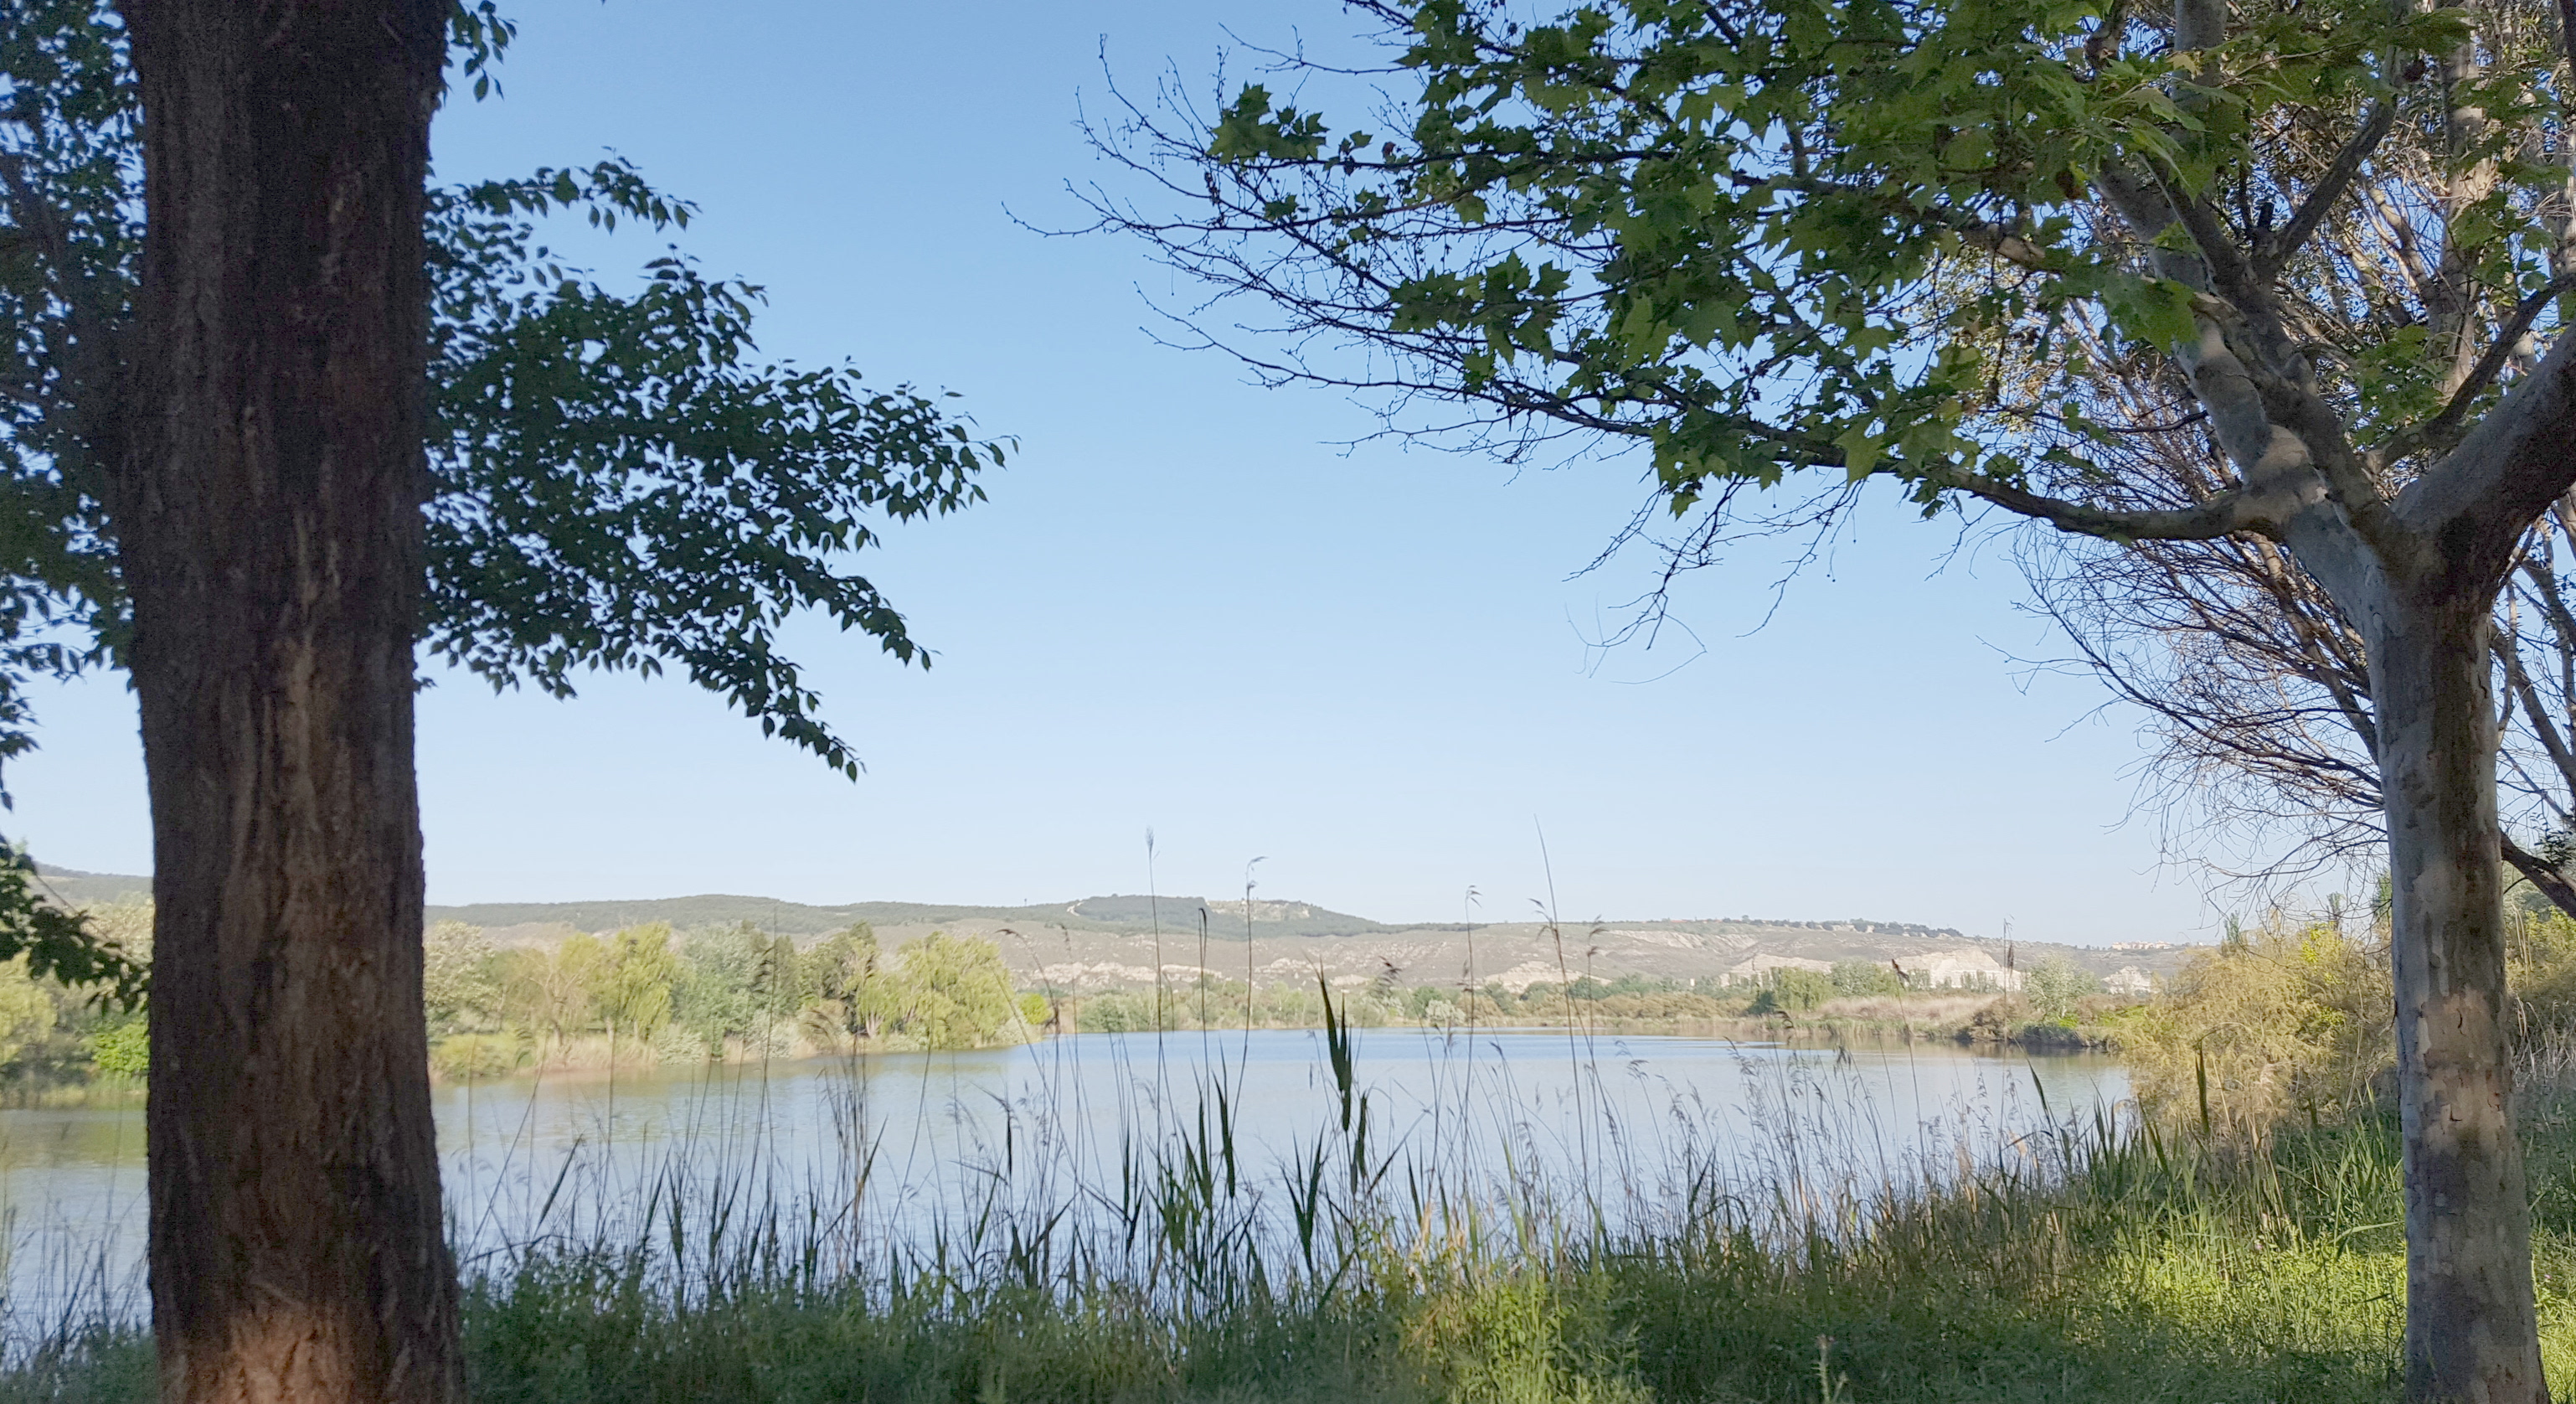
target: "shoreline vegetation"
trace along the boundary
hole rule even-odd
[[[1227,1066],[1201,1068],[1194,1098],[1124,1109],[1107,1148],[1040,1121],[986,1162],[963,1163],[930,1232],[894,1237],[860,1208],[766,1180],[716,1186],[676,1161],[575,1232],[544,1235],[468,1268],[470,1396],[480,1404],[666,1404],[734,1397],[809,1404],[1367,1400],[1396,1404],[2026,1404],[2069,1399],[2388,1401],[2398,1399],[2404,1270],[2385,933],[2322,920],[2237,931],[2143,1003],[2075,992],[2058,1028],[2101,1031],[2127,1065],[2138,1101],[2126,1109],[2063,1110],[2047,1134],[1913,1145],[1891,1163],[1833,1086],[1839,1059],[1791,1060],[1757,1125],[1715,1127],[1678,1097],[1659,1127],[1609,1125],[1551,1141],[1496,1089],[1405,1135],[1375,1124],[1352,1026],[1400,1017],[1391,991],[1313,995],[1339,1105],[1283,1165],[1241,1161]],[[2576,921],[2536,914],[2513,947],[2518,1093],[2534,1213],[2545,1361],[2560,1388],[2576,1378]],[[21,1335],[0,1374],[0,1403],[139,1404],[154,1392],[149,1334],[102,1306]],[[1951,996],[1956,1008],[1882,994],[1821,999],[1762,1025],[1824,1035],[1936,1013],[1945,1028],[1997,1006],[1993,995]],[[1481,1136],[1528,1148],[1498,1175],[1459,1148]],[[1644,1001],[1677,993],[1558,991],[1558,1006]],[[660,947],[683,969],[727,946],[713,940]],[[620,935],[601,958],[650,959],[652,938]],[[1749,1163],[1717,1154],[1720,1136],[1757,1138]],[[1106,1184],[1073,1173],[1084,1162],[1127,1167]]]
[[[934,933],[887,951],[864,921],[805,944],[740,922],[676,930],[659,922],[539,944],[497,945],[484,928],[444,921],[426,933],[424,983],[434,1076],[449,1082],[558,1071],[793,1060],[873,1053],[1002,1048],[1067,1034],[1324,1027],[1324,985],[1197,978],[1083,994],[1021,986],[991,940]],[[2298,968],[2301,981],[2368,988],[2315,1015],[2319,1027],[2378,1046],[2387,1038],[2384,937],[2344,938],[2341,919],[2303,926],[2274,919],[2249,936],[2239,929],[2147,995],[2106,994],[2099,980],[2054,956],[2018,973],[2019,990],[1921,988],[1884,965],[1845,960],[1826,969],[1776,968],[1754,982],[1582,976],[1515,987],[1342,980],[1331,989],[1338,1020],[1353,1028],[1570,1029],[1599,1034],[1669,1034],[1796,1045],[1931,1040],[2027,1052],[2105,1052],[2164,1069],[2184,1054],[2206,1061],[2211,1039],[2269,1058],[2283,1041],[2256,1005],[2291,999],[2278,971]],[[148,1069],[147,1010],[113,1011],[84,991],[32,976],[23,961],[0,963],[0,1105],[60,1107],[139,1101]],[[2522,910],[2514,950],[2519,1019],[2576,1022],[2576,923],[2551,910]],[[152,910],[147,901],[85,906],[93,930],[148,961]],[[2273,949],[2295,934],[2303,955]]]
[[[680,929],[658,922],[538,944],[497,945],[484,928],[444,921],[426,933],[424,985],[434,1077],[445,1082],[594,1069],[796,1060],[870,1053],[1003,1048],[1067,1034],[1324,1027],[1321,985],[1281,981],[1255,987],[1202,974],[1152,987],[1083,992],[1021,986],[993,941],[935,933],[886,951],[865,921],[803,944],[740,922]],[[1623,976],[1474,986],[1341,979],[1332,986],[1340,1020],[1358,1028],[1572,1029],[1601,1034],[1666,1034],[1789,1044],[1925,1040],[2030,1052],[2119,1052],[2158,1024],[2163,995],[2107,994],[2097,978],[2054,956],[2019,973],[2020,990],[1920,986],[1883,965],[1849,959],[1825,969],[1779,968],[1750,983]],[[148,1063],[147,1010],[113,1011],[84,991],[30,975],[23,960],[0,964],[0,1106],[64,1108],[139,1102]],[[82,907],[94,931],[148,962],[151,905],[123,900]],[[2525,913],[2527,949],[2556,940],[2549,915]],[[2179,990],[2228,948],[2199,956],[2170,986]]]
[[[1067,1034],[1324,1027],[1322,983],[1281,981],[1254,987],[1200,973],[1153,987],[1077,993],[1020,986],[992,940],[935,933],[886,951],[865,921],[804,944],[742,922],[678,929],[657,921],[599,934],[574,932],[548,944],[497,945],[486,929],[451,920],[426,933],[424,983],[434,1077],[443,1082],[594,1069],[796,1060],[873,1053],[1002,1048]],[[2023,972],[2021,991],[1912,985],[1889,967],[1852,959],[1825,969],[1781,968],[1751,982],[1576,975],[1562,982],[1401,985],[1392,979],[1336,981],[1337,1017],[1353,1027],[1576,1029],[1605,1034],[1680,1034],[1754,1042],[1923,1039],[2049,1051],[2104,1051],[2116,1046],[2118,1021],[2141,1001],[2103,994],[2099,980],[2057,957]],[[57,1108],[139,1102],[148,1064],[147,1010],[113,1011],[82,991],[30,975],[23,961],[0,964],[0,1106]],[[152,914],[148,900],[85,905],[92,930],[148,963]]]

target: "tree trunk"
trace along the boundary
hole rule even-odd
[[[2408,1397],[2420,1404],[2530,1404],[2548,1399],[2538,1348],[2525,1176],[2512,1122],[2500,857],[2495,785],[2496,725],[2490,686],[2491,601],[2394,599],[2354,616],[2368,619],[2393,891],[2393,948],[2409,1257],[2405,1349]]]
[[[421,581],[426,295],[422,230],[428,125],[439,91],[445,9],[439,0],[124,0],[144,116],[146,231],[127,402],[131,435],[110,502],[135,615],[131,646],[154,822],[156,915],[149,1103],[151,1286],[164,1401],[453,1402],[461,1397],[455,1276],[443,1236],[422,1007],[423,876],[413,761],[413,631]]]

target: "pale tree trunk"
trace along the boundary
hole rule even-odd
[[[2250,531],[2281,542],[2362,632],[2367,643],[2393,887],[2393,949],[2408,1240],[2407,1397],[2418,1404],[2544,1404],[2523,1166],[2513,1129],[2505,1009],[2501,839],[2496,804],[2497,726],[2491,691],[2492,607],[2524,533],[2576,480],[2576,337],[2561,336],[2549,355],[2392,500],[2327,399],[2272,285],[2285,252],[2237,246],[2204,201],[2120,162],[2100,175],[2102,192],[2144,244],[2182,227],[2192,246],[2155,245],[2155,270],[2233,308],[2223,319],[2202,308],[2173,354],[2241,479],[2212,515],[2131,513],[2086,518],[2063,503],[1995,499],[2074,529],[2117,538],[2189,538]],[[2226,0],[2176,0],[2176,48],[2207,50],[2226,34]],[[2429,421],[2413,448],[2384,441],[2377,450],[2397,462],[2443,438]],[[2383,109],[2353,135],[2364,156],[2390,128]],[[2462,302],[2451,355],[2464,356],[2478,308]],[[2461,107],[2448,114],[2456,132],[2484,122],[2483,113]],[[2479,357],[2469,355],[2451,389],[2468,390]]]
[[[439,0],[124,0],[143,109],[147,221],[128,396],[131,447],[116,471],[112,506],[135,616],[131,650],[154,818],[156,919],[149,1116],[152,1311],[165,1400],[451,1403],[461,1397],[455,1276],[445,1243],[427,1078],[421,959],[423,883],[413,760],[413,630],[421,580],[426,294],[422,226],[428,123],[438,95],[445,7]]]
[[[2538,1347],[2525,1176],[2511,1115],[2512,1072],[2507,1040],[2501,861],[2495,796],[2496,724],[2491,688],[2491,599],[2414,600],[2401,585],[2382,609],[2367,613],[2392,879],[2393,947],[2409,1262],[2405,1349],[2408,1396],[2420,1401],[2527,1404],[2547,1399]]]

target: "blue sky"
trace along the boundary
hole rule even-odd
[[[1552,890],[1565,917],[1867,916],[2082,942],[2190,937],[2216,920],[2189,872],[2161,867],[2156,816],[2129,818],[2137,723],[2084,680],[2029,674],[2010,660],[2063,651],[2027,613],[2004,546],[1876,504],[1773,605],[1776,549],[1689,579],[1677,612],[1692,636],[1600,655],[1586,647],[1638,591],[1644,559],[1574,578],[1643,498],[1635,464],[1541,470],[1357,439],[1374,421],[1330,392],[1254,388],[1230,361],[1153,345],[1147,301],[1190,292],[1116,238],[1042,238],[1013,222],[1080,223],[1064,183],[1108,179],[1074,124],[1104,97],[1102,53],[1122,84],[1146,89],[1167,66],[1204,90],[1229,39],[1331,46],[1351,28],[1331,4],[988,4],[983,7],[526,0],[502,100],[452,108],[436,131],[440,175],[456,179],[624,154],[705,213],[680,241],[709,267],[768,287],[762,343],[772,355],[855,361],[874,379],[956,389],[982,429],[1021,441],[985,507],[899,532],[867,566],[938,655],[929,672],[895,667],[865,640],[808,627],[793,636],[870,770],[843,781],[674,680],[601,679],[564,704],[442,676],[423,700],[421,770],[434,902],[750,892],[801,900],[1034,901],[1144,888],[1149,826],[1164,892],[1234,891],[1255,856],[1260,890],[1388,919],[1455,919],[1472,885],[1483,919],[1521,919]],[[150,859],[130,699],[109,681],[42,696],[44,751],[10,768],[19,828],[49,862],[136,871]],[[649,235],[582,247],[606,270],[658,253]]]

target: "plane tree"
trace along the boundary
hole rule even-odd
[[[2333,600],[2274,543],[2255,536],[2114,544],[2087,536],[2024,537],[2016,556],[2038,604],[2076,647],[2068,660],[2150,714],[2157,744],[2143,775],[2175,832],[2175,845],[2234,878],[2265,883],[2351,859],[2375,861],[2385,839],[2366,641]],[[2500,852],[2536,895],[2576,916],[2576,884],[2567,871],[2576,843],[2576,613],[2570,613],[2570,571],[2576,571],[2576,504],[2562,497],[2529,530],[2494,610]],[[2096,451],[2120,461],[2120,482],[2141,500],[2200,499],[2219,481],[2218,451],[2194,426],[2157,426]]]
[[[427,134],[450,64],[483,93],[511,30],[489,3],[228,4],[207,0],[4,0],[0,29],[0,759],[33,745],[29,679],[121,669],[138,695],[155,850],[148,1115],[153,1317],[165,1399],[454,1401],[462,1396],[454,1272],[443,1237],[423,1016],[423,872],[413,758],[415,659],[424,649],[491,683],[568,695],[586,670],[680,671],[836,769],[858,764],[777,636],[789,615],[814,611],[906,660],[926,662],[894,608],[851,564],[887,523],[967,506],[997,454],[935,397],[864,385],[852,368],[765,362],[751,339],[759,291],[666,253],[629,279],[595,279],[542,242],[549,217],[676,230],[690,213],[619,161],[434,190]],[[35,898],[22,862],[0,886],[0,937],[64,975],[138,993],[143,972]]]
[[[2576,481],[2576,339],[2560,335],[2569,306],[2565,49],[2554,12],[2530,0],[2427,7],[2362,0],[2182,0],[2163,10],[2111,0],[1605,0],[1544,18],[1498,0],[1358,0],[1385,62],[1364,72],[1299,57],[1201,111],[1180,94],[1129,106],[1098,138],[1156,194],[1095,194],[1100,217],[1215,291],[1190,323],[1270,377],[1350,386],[1377,397],[1394,425],[1508,453],[1633,449],[1690,555],[1767,497],[1800,484],[1887,484],[1929,514],[1995,508],[2114,545],[2231,539],[2273,549],[2348,619],[2364,645],[2392,887],[2408,1249],[2407,1388],[2414,1399],[2543,1399],[2523,1180],[2506,1055],[2491,611],[2532,527]],[[2182,492],[2130,476],[2116,446],[2167,425],[2214,442],[2206,480]],[[1270,87],[1375,88],[1374,108],[1338,125]]]

